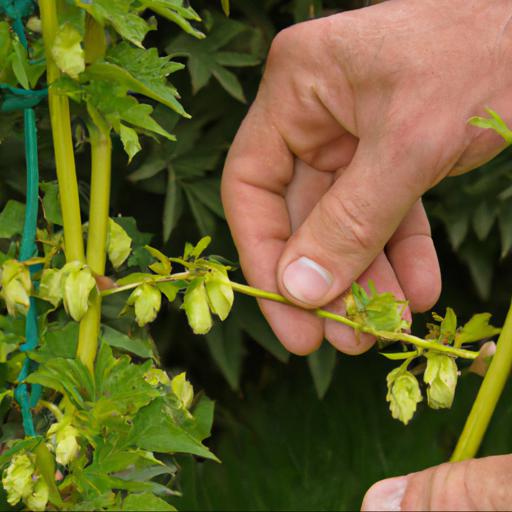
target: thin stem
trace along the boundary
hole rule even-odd
[[[425,340],[407,333],[380,331],[367,327],[341,315],[321,309],[317,309],[313,311],[318,317],[331,320],[345,325],[357,331],[367,333],[380,339],[392,341],[402,341],[413,345],[421,349],[431,350],[456,357],[473,360],[478,357],[478,352],[471,351]],[[241,284],[231,281],[231,285],[234,291],[253,297],[298,307],[279,294],[262,290],[246,285]],[[148,282],[164,282],[190,279],[196,275],[192,272],[184,272],[182,273],[162,277]],[[136,282],[123,286],[102,291],[101,296],[107,296],[133,289],[144,283],[142,282]]]
[[[91,184],[90,207],[87,252],[87,264],[96,275],[103,276],[105,272],[110,200],[111,174],[111,162],[112,146],[109,128],[103,127],[90,127],[89,131],[91,147]],[[96,294],[92,299],[88,310],[81,322],[77,354],[78,358],[92,371],[97,351],[101,319],[101,294]]]
[[[46,408],[47,409],[53,414],[57,421],[62,421],[64,417],[64,414],[56,404],[49,402],[45,400],[39,400],[39,405]]]
[[[58,28],[57,3],[53,0],[39,0],[39,4],[43,35],[46,53],[47,69],[47,80],[50,87],[48,96],[54,148],[56,169],[58,180],[62,213],[63,213],[65,249],[67,261],[84,261],[84,250],[82,234],[78,187],[73,147],[69,103],[67,96],[57,94],[51,85],[60,77],[60,72],[53,60],[51,51]]]
[[[465,460],[474,457],[477,453],[504,387],[512,369],[512,304],[508,312],[503,329],[499,337],[496,350],[472,408],[451,459],[453,462]]]

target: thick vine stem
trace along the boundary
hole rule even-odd
[[[503,390],[512,369],[512,304],[511,304],[501,333],[498,340],[496,351],[482,384],[452,456],[450,461],[455,462],[473,458],[477,453]]]
[[[105,272],[110,200],[112,147],[110,131],[106,126],[97,126],[89,126],[91,150],[91,184],[90,207],[87,247],[87,264],[95,275],[102,276]],[[92,371],[97,351],[101,319],[101,294],[95,294],[92,298],[88,311],[80,323],[80,329],[77,353],[78,358]]]
[[[348,326],[356,331],[367,333],[381,340],[396,341],[402,341],[413,345],[421,349],[426,349],[465,359],[473,360],[477,358],[480,353],[477,352],[454,347],[427,340],[402,332],[393,332],[379,331],[365,326],[353,321],[346,317],[321,309],[317,309],[313,312],[321,318],[328,319]],[[257,298],[297,307],[283,296],[279,294],[262,290],[246,285],[241,284],[231,281],[231,285],[234,291]],[[193,272],[185,272],[168,276],[157,277],[151,282],[160,282],[184,280],[188,280],[198,275]],[[130,290],[140,286],[144,282],[138,282],[105,290],[101,292],[101,296],[107,296]]]
[[[60,72],[53,60],[51,49],[59,27],[57,11],[57,2],[53,0],[39,0],[39,4],[43,36],[45,47],[47,66],[47,81],[50,86],[48,99],[53,137],[55,160],[64,225],[65,254],[68,261],[85,261],[82,233],[78,186],[77,180],[73,146],[70,114],[68,98],[55,92],[51,86],[60,76]]]

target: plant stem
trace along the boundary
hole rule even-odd
[[[87,249],[87,263],[93,273],[99,276],[103,276],[105,272],[106,258],[106,247],[108,232],[111,178],[111,160],[112,148],[110,130],[104,126],[91,126],[89,129],[91,149],[91,188],[89,222]],[[78,358],[92,371],[97,351],[101,320],[101,304],[102,298],[100,294],[96,293],[91,300],[89,308],[80,325],[79,339],[77,353]]]
[[[84,253],[78,187],[73,147],[69,102],[67,97],[56,93],[50,85],[60,77],[60,72],[53,60],[51,49],[59,27],[56,0],[39,0],[39,4],[46,55],[47,65],[47,79],[49,86],[49,105],[54,147],[56,171],[58,179],[60,198],[64,226],[65,255],[68,261],[84,261]]]
[[[365,326],[353,321],[346,317],[321,309],[317,309],[313,311],[318,317],[331,320],[348,326],[356,331],[367,333],[382,340],[395,341],[402,341],[413,345],[419,348],[439,352],[456,357],[473,360],[477,358],[479,353],[477,352],[454,347],[427,340],[402,332],[393,332],[379,331]],[[246,285],[241,284],[231,281],[231,285],[234,291],[253,297],[261,299],[268,300],[296,307],[298,307],[289,301],[283,296],[279,294],[262,290]],[[191,279],[197,275],[192,272],[185,272],[168,276],[157,277],[150,282],[165,282]],[[142,282],[136,282],[123,286],[102,291],[101,296],[107,296],[133,289],[144,283]]]
[[[496,350],[472,408],[451,459],[452,462],[461,461],[474,457],[477,453],[504,387],[512,369],[512,304],[508,312],[503,329],[499,337]]]

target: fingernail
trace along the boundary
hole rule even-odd
[[[373,485],[366,494],[361,508],[362,512],[378,512],[382,511],[397,512],[401,511],[401,505],[407,486],[407,477],[399,477],[384,480]]]
[[[333,277],[327,270],[317,263],[306,257],[302,257],[288,265],[283,274],[283,282],[289,294],[298,300],[307,304],[314,304],[319,302],[328,293],[333,281]]]

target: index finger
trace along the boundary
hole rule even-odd
[[[242,124],[230,150],[223,173],[222,198],[227,218],[239,255],[244,274],[250,285],[270,291],[277,291],[277,264],[291,233],[291,224],[285,200],[285,192],[293,176],[294,158],[282,137],[270,118],[256,102]],[[261,301],[260,307],[279,339],[290,351],[301,354],[309,353],[321,343],[323,332],[322,321],[310,313],[288,306]]]

